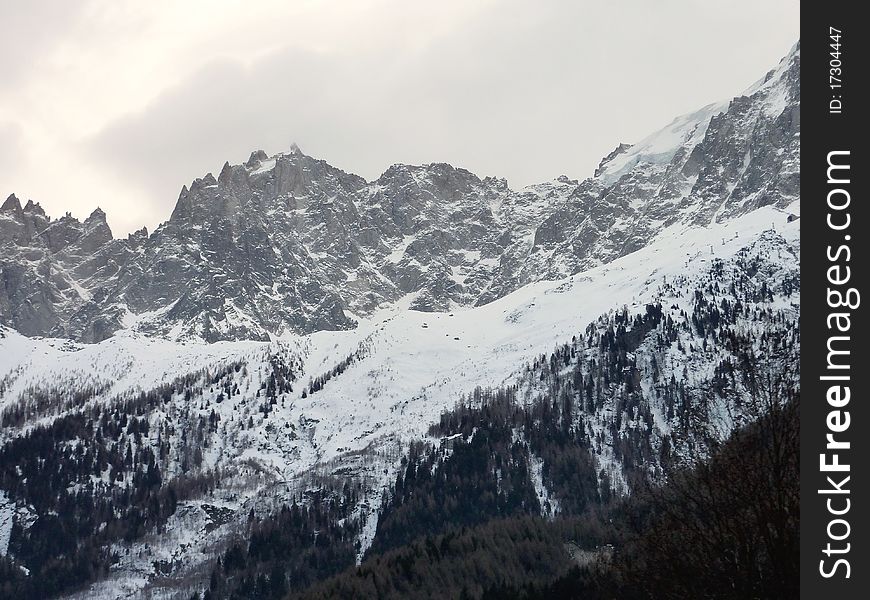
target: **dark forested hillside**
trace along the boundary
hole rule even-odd
[[[497,518],[472,527],[446,523],[425,529],[418,525],[414,541],[367,559],[362,564],[290,598],[400,598],[565,599],[728,598],[797,598],[798,567],[799,483],[798,399],[788,398],[756,422],[736,432],[706,462],[673,471],[665,484],[647,484],[630,498],[615,500],[554,521],[534,515]]]
[[[35,387],[1,412],[4,431],[43,420],[0,446],[0,487],[24,515],[11,530],[8,556],[0,556],[3,597],[49,596],[74,591],[106,575],[135,548],[146,549],[146,536],[197,505],[205,515],[204,531],[226,530],[214,543],[217,557],[172,593],[217,598],[279,598],[290,595],[365,597],[437,597],[437,590],[467,598],[545,597],[583,588],[624,597],[649,589],[666,598],[708,593],[691,586],[700,581],[720,587],[711,597],[729,597],[723,589],[739,590],[748,597],[767,597],[791,572],[795,539],[793,426],[787,418],[797,401],[800,338],[794,306],[785,303],[797,293],[799,281],[756,257],[781,252],[781,241],[772,235],[729,262],[713,260],[702,278],[675,277],[661,283],[654,303],[604,313],[568,341],[522,365],[516,384],[473,391],[391,458],[360,451],[345,458],[359,466],[327,468],[296,482],[276,481],[280,495],[255,499],[239,509],[222,508],[212,490],[248,481],[266,467],[250,461],[232,472],[210,467],[206,456],[220,456],[230,430],[236,437],[262,423],[270,439],[311,439],[313,420],[281,421],[282,412],[300,398],[323,396],[355,363],[365,361],[370,341],[301,386],[299,358],[281,351],[263,356],[258,366],[239,360],[191,373],[152,390],[106,403],[93,401],[105,390],[96,383],[73,395]],[[177,558],[153,557],[154,570],[171,574],[184,566]],[[773,470],[769,478],[743,482],[742,475]],[[697,579],[697,560],[703,560],[710,576]],[[695,556],[679,554],[690,541]]]
[[[264,520],[258,520],[252,512],[244,538],[231,544],[219,559],[210,579],[205,599],[228,598],[241,600],[249,598],[282,599],[289,590],[305,588],[352,565],[356,558],[358,529],[355,522],[346,520],[350,510],[356,502],[353,490],[345,489],[343,494],[324,496],[318,493],[308,497],[303,505],[295,503]]]
[[[49,217],[37,203],[10,196],[0,207],[0,599],[61,598],[67,600],[305,598],[645,598],[772,598],[792,596],[797,557],[797,445],[800,363],[799,45],[743,96],[688,114],[634,145],[620,143],[582,183],[565,177],[514,192],[503,179],[476,176],[449,164],[395,165],[371,183],[294,149],[271,157],[262,152],[184,187],[170,219],[154,230],[115,240],[100,209],[85,220]]]
[[[361,565],[353,566],[353,521],[346,518],[353,495],[316,500],[311,514],[294,507],[255,527],[249,541],[232,547],[213,572],[208,597],[244,597],[244,591],[271,598],[279,591],[298,598],[699,598],[776,598],[796,582],[798,515],[798,398],[792,372],[770,370],[770,358],[745,362],[740,375],[750,382],[748,398],[755,419],[722,442],[707,440],[714,450],[708,461],[657,461],[641,452],[633,455],[632,495],[627,498],[613,493],[604,477],[598,477],[580,410],[557,384],[530,404],[518,402],[515,389],[478,390],[429,429],[433,442],[412,444],[380,513],[376,533]],[[539,381],[568,368],[570,385],[584,389],[577,361],[583,344],[575,339],[576,347],[565,346],[529,369]],[[608,330],[592,345],[599,360],[616,362],[630,340]],[[635,325],[647,335],[663,324],[659,307],[651,306]],[[273,533],[269,547],[288,550],[261,557],[259,528]],[[243,565],[231,593],[226,586],[238,564]],[[303,526],[306,522],[321,523],[316,536]],[[317,579],[340,571],[344,572],[322,583]],[[297,565],[304,558],[308,571]],[[706,327],[707,316],[696,321]]]
[[[10,532],[9,554],[0,558],[0,598],[45,598],[79,587],[107,573],[118,557],[112,542],[136,540],[165,523],[185,499],[206,495],[220,479],[220,473],[203,468],[202,457],[218,430],[220,418],[202,392],[210,387],[216,404],[240,392],[234,380],[245,375],[246,365],[234,362],[218,370],[194,372],[148,392],[107,405],[86,403],[93,394],[79,394],[66,402],[57,390],[34,390],[25,401],[9,405],[2,412],[3,429],[17,426],[26,418],[42,417],[64,407],[77,409],[53,420],[47,420],[0,446],[0,487],[15,504],[25,507],[27,518],[16,522]],[[262,411],[268,412],[277,395],[290,387],[293,371],[277,357],[271,357],[271,374],[263,386]],[[155,420],[175,396],[185,399],[185,409]]]

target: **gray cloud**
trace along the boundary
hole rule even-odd
[[[0,3],[0,72],[2,76],[0,83],[0,92],[15,87],[45,55],[49,53],[62,38],[61,34],[69,29],[80,17],[86,4],[86,0],[66,0],[59,2],[48,0],[30,0],[28,1],[9,1]]]
[[[372,180],[392,163],[452,162],[484,175],[506,176],[515,187],[565,174],[582,177],[591,174],[599,158],[621,141],[635,141],[682,113],[738,93],[784,55],[797,36],[797,3],[787,0],[763,4],[745,2],[726,10],[706,2],[665,0],[656,4],[634,0],[606,6],[569,2],[540,3],[499,1],[421,47],[399,43],[372,23],[361,24],[375,42],[362,52],[333,46],[321,51],[288,45],[250,63],[204,55],[199,68],[175,86],[165,89],[143,109],[116,119],[77,145],[78,155],[150,201],[151,226],[168,216],[181,185],[221,166],[225,160],[242,162],[251,150],[284,151],[296,140],[304,151]],[[117,202],[122,211],[124,195],[121,188]]]
[[[0,174],[12,173],[22,158],[20,154],[22,150],[22,135],[21,128],[17,123],[11,122],[0,122]]]

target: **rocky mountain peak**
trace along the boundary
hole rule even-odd
[[[190,191],[186,185],[184,185],[180,192],[174,209],[170,216],[169,222],[174,222],[188,218],[192,215],[192,204],[189,198]]]
[[[219,174],[218,179],[219,184],[223,185],[227,184],[232,175],[233,170],[229,162],[227,160],[223,166]]]
[[[710,105],[682,117],[635,145],[621,143],[601,161],[594,177],[579,182],[566,176],[514,192],[503,178],[485,177],[443,162],[420,165],[393,164],[374,183],[305,154],[296,146],[270,157],[264,150],[255,150],[243,165],[224,164],[217,179],[210,173],[182,188],[170,219],[150,235],[144,230],[115,241],[99,208],[83,224],[71,218],[50,222],[39,205],[28,201],[22,219],[0,221],[1,271],[25,273],[39,290],[22,287],[0,302],[0,323],[41,335],[54,334],[90,340],[110,335],[137,314],[135,327],[150,334],[207,339],[267,339],[273,334],[354,327],[350,314],[364,316],[404,298],[414,310],[449,310],[485,304],[537,280],[559,279],[641,249],[672,224],[702,227],[770,205],[784,208],[799,198],[799,49],[798,45],[779,66],[734,101]],[[57,262],[61,279],[34,271],[33,255]],[[3,208],[13,210],[17,201],[9,198]]]
[[[106,223],[106,214],[101,208],[97,207],[87,218],[84,223]]]
[[[97,207],[82,224],[82,237],[79,243],[85,252],[92,252],[96,251],[106,244],[113,240],[113,235],[106,219],[106,213]]]
[[[0,211],[7,212],[12,212],[18,214],[22,212],[22,208],[19,200],[14,193],[9,195],[0,208]]]
[[[630,149],[632,145],[625,143],[620,143],[617,147],[602,159],[594,172],[594,177],[598,177],[603,171],[606,165],[619,155]]]
[[[23,209],[23,212],[41,216],[46,218],[46,213],[38,202],[34,203],[32,200],[28,200]]]
[[[269,158],[265,151],[261,150],[254,150],[251,154],[248,160],[245,164],[248,168],[256,168],[261,163]]]
[[[140,238],[147,239],[148,235],[148,231],[147,227],[143,226],[143,227],[127,235],[130,238]]]

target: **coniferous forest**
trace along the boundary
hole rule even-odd
[[[736,276],[724,290],[721,271],[704,286],[679,292],[680,281],[667,284],[665,292],[692,298],[692,312],[655,302],[632,314],[626,308],[603,315],[566,343],[527,362],[517,385],[473,390],[431,425],[425,436],[374,465],[397,465],[374,506],[370,482],[336,472],[315,474],[269,510],[252,504],[243,516],[205,503],[211,529],[233,522],[234,530],[202,573],[174,595],[187,598],[736,598],[789,597],[797,580],[799,387],[792,367],[800,344],[795,321],[770,308],[771,292]],[[0,597],[54,597],[80,589],[108,574],[149,532],[162,529],[187,502],[205,498],[234,475],[206,467],[204,458],[226,429],[219,406],[247,395],[236,418],[243,430],[290,402],[300,368],[293,358],[275,353],[260,366],[258,390],[251,390],[251,373],[245,360],[189,374],[151,391],[110,404],[90,402],[97,389],[64,400],[65,412],[0,447],[0,487],[32,516],[13,525],[8,554],[0,557]],[[57,410],[49,389],[3,411],[5,428]],[[364,354],[359,351],[301,389],[312,395]],[[709,427],[725,405],[736,425],[728,436],[718,439]],[[709,376],[691,385],[674,370],[694,368],[698,356],[706,357]],[[672,434],[652,436],[654,419],[665,419]],[[306,434],[306,422],[283,429],[290,438]],[[171,574],[178,564],[155,560],[155,570]]]
[[[51,217],[37,201],[10,195],[0,206],[0,600],[568,600],[778,600],[798,597],[800,380],[800,42],[778,63],[759,66],[755,84],[739,95],[688,113],[634,144],[620,143],[581,181],[565,175],[521,188],[447,163],[395,164],[369,180],[305,153],[296,145],[271,156],[262,150],[184,185],[167,220],[118,238],[99,207],[88,218]],[[523,69],[512,54],[481,70],[459,44],[435,78],[424,68],[408,87],[390,87],[387,80],[415,63],[401,52],[395,70],[346,69],[320,80],[331,43],[309,55],[259,40],[281,22],[242,37],[210,35],[205,19],[195,27],[165,27],[203,50],[231,40],[251,55],[236,69],[224,54],[190,87],[181,75],[163,92],[136,99],[136,106],[168,118],[176,91],[209,96],[179,103],[196,118],[170,121],[205,128],[187,140],[127,143],[128,132],[152,133],[138,111],[117,110],[103,130],[86,119],[61,137],[110,145],[118,177],[134,161],[150,191],[197,142],[215,148],[223,127],[268,117],[269,140],[280,138],[285,115],[340,126],[321,143],[345,139],[352,122],[327,118],[348,100],[365,112],[422,97],[428,129],[459,145],[441,124],[472,128],[478,113],[440,109],[441,76],[499,76]],[[396,125],[395,138],[416,143],[415,124],[400,111],[372,122],[345,157],[379,151],[382,125]],[[93,181],[88,169],[73,177],[47,141],[10,147],[16,161],[51,152],[57,182]],[[479,112],[499,116],[498,103],[537,97],[538,82],[519,95],[461,79],[462,94],[497,93]],[[361,48],[382,40],[354,21],[335,28],[333,12],[308,33],[366,33]],[[157,63],[123,70],[125,87],[162,72]],[[558,85],[559,107],[577,78],[551,75],[538,61],[533,70]],[[525,165],[546,148],[521,142],[503,149]],[[328,91],[315,113],[293,112],[294,102]],[[440,6],[423,19],[446,32],[453,19]],[[95,82],[105,77],[79,65],[64,80]],[[26,67],[66,71],[68,62],[44,56]],[[144,198],[107,185],[91,191],[99,197]],[[561,124],[552,130],[577,151],[595,138],[573,140]],[[246,17],[222,18],[239,29],[261,21],[245,6]],[[214,100],[231,112],[212,122],[202,109]],[[511,34],[524,59],[539,46]],[[587,41],[546,31],[547,44]],[[511,115],[505,139],[528,130]],[[87,24],[106,10],[101,3],[87,3]],[[53,121],[33,118],[43,136]],[[233,100],[236,86],[245,88],[244,103]],[[34,89],[6,96],[33,99]],[[273,98],[273,85],[292,94]]]

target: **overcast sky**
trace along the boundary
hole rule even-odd
[[[56,217],[68,211],[82,219],[100,205],[117,236],[145,225],[152,229],[168,217],[182,185],[210,171],[217,173],[224,162],[241,163],[258,147],[270,154],[287,150],[294,141],[307,153],[371,180],[393,163],[449,162],[480,174],[502,176],[515,188],[565,174],[578,178],[590,176],[600,158],[620,142],[635,142],[685,112],[736,95],[777,63],[799,37],[798,0],[627,0],[623,1],[393,0],[212,0],[192,1],[88,0],[0,1],[0,200],[13,191],[23,200],[31,198]]]

